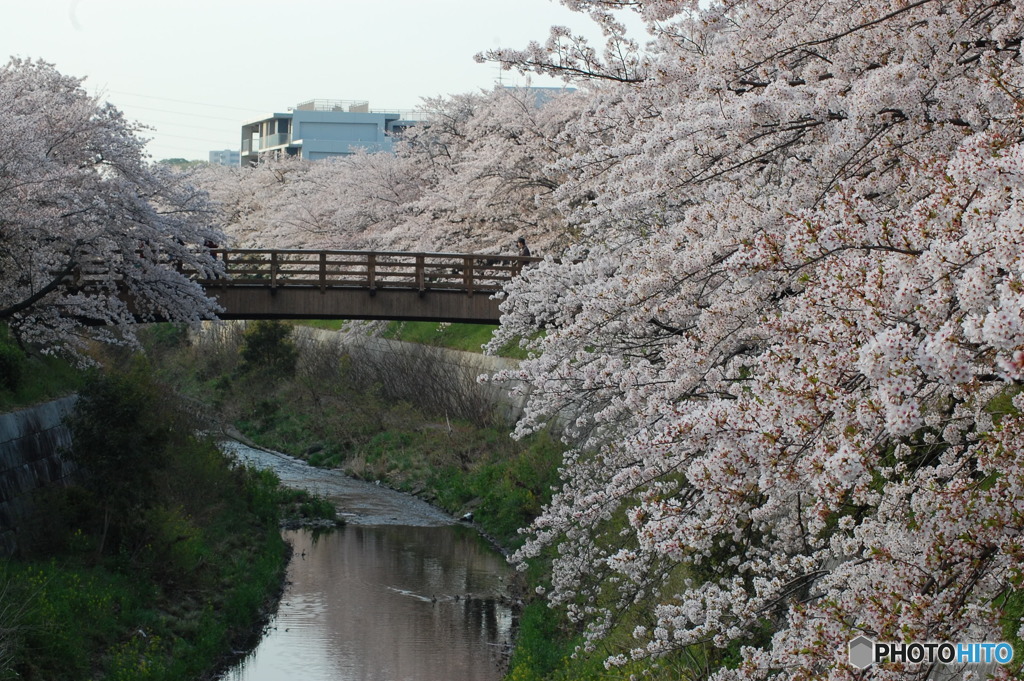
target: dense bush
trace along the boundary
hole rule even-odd
[[[80,392],[75,412],[67,421],[72,434],[73,446],[66,456],[80,466],[84,483],[96,496],[106,513],[116,515],[111,519],[117,526],[138,518],[137,512],[154,502],[154,473],[162,467],[172,446],[180,446],[189,433],[182,423],[176,422],[178,413],[157,385],[148,379],[141,367],[127,374],[95,374]]]

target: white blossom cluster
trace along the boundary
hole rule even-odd
[[[127,122],[118,110],[87,95],[79,79],[61,75],[48,63],[14,59],[0,68],[0,128],[7,145],[0,161],[0,318],[22,342],[38,344],[48,351],[66,349],[73,353],[92,337],[114,342],[132,342],[134,325],[140,320],[196,321],[213,316],[218,307],[181,269],[213,275],[217,264],[202,244],[223,238],[209,226],[211,219],[205,196],[173,175],[147,163],[139,128]]]
[[[568,220],[581,227],[578,247],[529,271],[509,289],[496,348],[517,337],[534,353],[517,371],[498,376],[529,383],[529,402],[519,434],[556,422],[575,446],[563,466],[564,485],[531,529],[520,562],[557,546],[550,600],[566,605],[594,645],[609,633],[624,607],[645,612],[633,649],[608,659],[614,665],[695,645],[742,646],[739,666],[714,671],[712,679],[924,679],[931,669],[891,663],[862,672],[848,665],[847,642],[863,633],[877,640],[1002,640],[1023,623],[1003,621],[1002,604],[1024,579],[1024,394],[1024,127],[1022,121],[1024,2],[965,0],[733,0],[709,3],[657,0],[565,0],[563,4],[598,17],[610,38],[603,53],[559,28],[547,43],[485,55],[515,68],[563,75],[588,89],[589,105],[565,132],[577,141],[554,165],[566,177],[555,193]],[[647,21],[651,41],[643,48],[623,35],[615,9],[637,10]]]

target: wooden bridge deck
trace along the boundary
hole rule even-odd
[[[223,277],[199,280],[209,295],[216,298],[225,311],[219,316],[224,319],[371,319],[462,322],[497,324],[499,318],[498,301],[490,297],[520,273],[525,264],[541,260],[534,257],[449,253],[419,253],[327,250],[215,249],[214,253],[224,266]]]

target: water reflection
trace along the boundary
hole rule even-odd
[[[289,585],[266,637],[253,654],[225,677],[231,681],[280,681],[284,679],[386,681],[484,681],[501,678],[500,657],[511,639],[511,609],[501,601],[507,567],[503,558],[495,553],[471,529],[459,526],[350,526],[316,538],[307,530],[285,532],[295,551],[288,573]]]

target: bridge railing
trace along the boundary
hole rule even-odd
[[[425,291],[434,290],[457,290],[471,295],[478,292],[489,294],[500,290],[529,263],[541,260],[535,257],[449,253],[425,253],[325,250],[316,251],[292,249],[213,249],[212,253],[225,265],[223,278],[200,280],[206,286],[308,286],[325,290],[329,288],[364,288],[373,292],[382,288]]]

